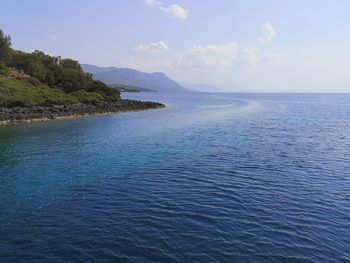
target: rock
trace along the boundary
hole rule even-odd
[[[43,106],[39,106],[24,108],[19,107],[7,108],[0,108],[0,124],[7,123],[13,121],[27,121],[35,119],[40,119],[44,120],[49,119],[54,119],[60,117],[67,117],[89,115],[118,112],[137,111],[152,109],[164,108],[166,106],[160,103],[154,102],[149,102],[129,100],[121,100],[116,103],[106,103],[106,102],[95,104],[83,104],[61,105]]]

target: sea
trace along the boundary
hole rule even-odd
[[[124,98],[163,102],[167,107],[162,109],[61,120],[4,125],[0,127],[0,262],[244,262],[350,262],[350,94],[244,94],[222,93],[186,93],[172,94],[157,92],[123,93]]]

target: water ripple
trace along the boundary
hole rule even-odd
[[[0,127],[0,262],[50,261],[55,262],[293,262],[350,262],[350,191],[350,132],[350,96],[322,95],[200,94],[172,95],[151,93],[130,95],[147,99],[162,101],[172,106],[164,110],[22,125]]]

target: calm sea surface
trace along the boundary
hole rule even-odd
[[[0,126],[0,262],[263,262],[350,262],[350,95],[270,94],[183,94],[142,93],[124,95],[124,97],[160,101],[167,105],[167,109],[86,118],[4,126]]]

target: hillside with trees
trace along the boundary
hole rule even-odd
[[[93,80],[92,75],[83,71],[79,63],[74,60],[51,56],[41,51],[37,50],[31,53],[15,50],[11,46],[11,38],[0,29],[0,106],[5,107],[18,106],[22,107],[57,104],[57,105],[77,103],[116,102],[120,101],[120,92],[107,86],[102,82],[97,80]]]

